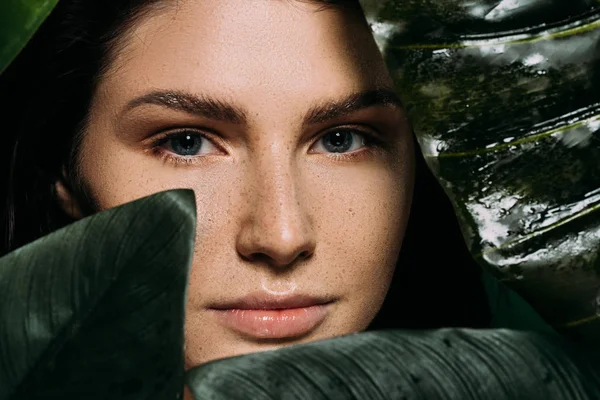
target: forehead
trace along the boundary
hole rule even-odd
[[[115,58],[108,81],[118,85],[121,93],[139,94],[148,89],[175,89],[227,97],[265,98],[271,96],[308,96],[317,89],[323,96],[337,96],[339,92],[356,91],[377,86],[389,86],[389,76],[369,30],[358,12],[338,7],[332,7],[319,11],[321,5],[293,0],[216,0],[190,1],[181,0],[148,14],[137,23],[124,39],[123,49]]]

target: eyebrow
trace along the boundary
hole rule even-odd
[[[352,94],[340,100],[330,101],[312,107],[306,115],[304,124],[307,125],[324,123],[350,114],[360,110],[376,106],[384,106],[402,108],[402,103],[398,96],[393,90],[385,88],[378,88]]]
[[[125,107],[124,112],[129,111],[135,108],[145,105],[156,105],[175,110],[217,121],[226,122],[243,125],[247,120],[246,113],[241,108],[235,107],[225,102],[205,96],[197,96],[189,93],[173,91],[156,91],[144,95],[129,102]]]
[[[184,92],[176,91],[155,91],[132,100],[123,108],[125,112],[144,105],[155,105],[221,122],[243,125],[247,124],[247,112],[242,108],[223,101],[206,96],[199,96]],[[402,107],[402,102],[393,90],[386,88],[377,88],[352,94],[341,99],[329,101],[312,106],[306,114],[303,121],[303,125],[321,124],[350,114],[360,110],[376,106]]]

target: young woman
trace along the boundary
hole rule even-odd
[[[487,319],[476,275],[448,269],[448,259],[470,263],[455,224],[446,224],[452,209],[444,202],[445,214],[418,203],[429,193],[419,186],[405,248],[399,256],[409,217],[415,172],[415,152],[411,129],[358,1],[293,0],[113,1],[63,0],[24,52],[3,76],[0,94],[11,99],[2,138],[8,194],[3,219],[4,237],[2,254],[87,215],[160,191],[176,188],[192,188],[196,193],[198,213],[196,251],[191,273],[186,322],[186,367],[219,358],[361,331],[368,327],[399,326],[483,325]],[[434,304],[429,309],[418,303],[424,299]],[[420,159],[417,174],[427,174]]]

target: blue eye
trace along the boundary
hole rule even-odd
[[[209,154],[218,153],[219,151],[213,142],[202,134],[191,131],[184,131],[180,132],[172,132],[158,141],[157,145],[165,150],[169,153],[173,153],[175,156],[180,157],[189,158]]]
[[[198,154],[202,148],[204,143],[205,139],[199,135],[185,134],[175,135],[169,138],[166,143],[170,150],[174,153],[181,156],[193,156]]]
[[[339,153],[344,153],[357,150],[365,146],[365,136],[352,130],[339,130],[330,132],[322,136],[316,144],[317,149],[316,150],[320,152]]]

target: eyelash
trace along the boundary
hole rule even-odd
[[[207,155],[184,156],[173,154],[162,148],[163,145],[173,139],[181,136],[185,134],[199,136],[204,140],[210,141],[217,148],[222,149],[221,145],[207,134],[198,130],[187,128],[183,128],[163,133],[159,137],[152,141],[150,149],[155,156],[160,157],[163,161],[172,163],[176,165],[193,165],[202,161]],[[372,134],[356,127],[340,126],[315,135],[311,148],[320,140],[324,138],[327,134],[335,132],[354,133],[364,137],[364,144],[361,149],[345,153],[323,153],[337,161],[356,161],[362,159],[366,156],[380,150],[384,150],[388,147],[383,140]],[[322,153],[312,153],[316,155]]]
[[[329,158],[339,162],[348,162],[359,161],[379,151],[386,150],[388,147],[385,141],[374,134],[370,133],[363,128],[359,128],[352,126],[339,126],[328,130],[315,136],[316,140],[313,140],[311,148],[328,134],[336,132],[351,133],[357,134],[363,138],[364,144],[360,149],[344,153],[325,153]],[[312,153],[315,154],[322,154],[320,153]]]
[[[186,134],[195,136],[199,136],[204,140],[210,141],[214,146],[222,150],[222,146],[218,144],[216,140],[210,137],[207,133],[197,130],[189,128],[182,128],[163,133],[151,143],[151,150],[154,155],[160,158],[165,162],[168,162],[177,165],[187,166],[196,164],[204,159],[205,156],[182,156],[174,154],[162,148],[162,146],[171,140]]]

